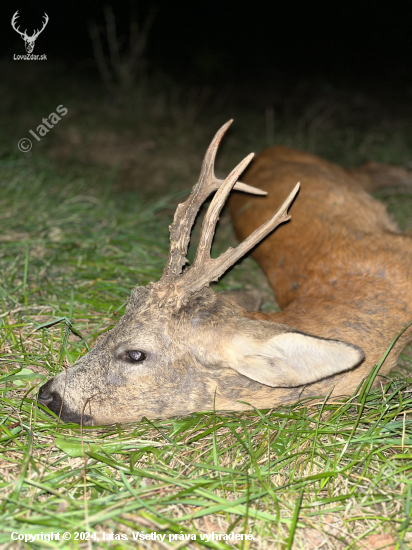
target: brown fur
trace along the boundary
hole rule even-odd
[[[261,152],[243,178],[246,182],[267,191],[267,197],[245,197],[236,192],[228,199],[238,238],[243,240],[269,216],[297,181],[301,181],[301,190],[291,209],[292,221],[280,227],[255,249],[253,256],[263,269],[274,291],[282,312],[269,314],[251,313],[249,317],[279,322],[318,336],[351,342],[364,350],[366,357],[362,365],[335,380],[334,394],[348,394],[356,388],[360,381],[382,357],[391,342],[412,318],[412,237],[401,233],[382,205],[367,192],[386,185],[410,184],[412,180],[410,173],[401,168],[369,163],[357,169],[348,170],[311,155],[280,146],[276,146]],[[412,338],[412,333],[409,329],[397,343],[379,372],[385,375],[395,365],[400,351]],[[332,387],[332,379],[310,387],[311,396],[317,391],[322,394]]]

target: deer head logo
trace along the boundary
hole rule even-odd
[[[35,41],[46,26],[48,22],[49,18],[45,12],[44,16],[45,20],[44,18],[42,29],[34,31],[34,33],[30,36],[27,35],[27,28],[24,33],[19,31],[19,27],[15,27],[18,16],[18,11],[16,11],[12,18],[11,23],[12,27],[17,33],[21,35],[25,43],[25,46],[27,53],[32,53],[35,45]]]

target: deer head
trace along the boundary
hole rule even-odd
[[[15,27],[18,16],[18,11],[16,11],[12,18],[11,23],[12,27],[17,33],[21,35],[25,43],[25,46],[27,53],[32,53],[35,45],[36,40],[47,24],[49,19],[48,15],[45,12],[44,17],[43,25],[41,29],[34,32],[32,36],[27,36],[27,29],[23,32],[19,31],[19,27]]]
[[[262,195],[262,191],[237,181],[241,173],[251,161],[253,154],[245,158],[223,182],[214,176],[214,162],[219,143],[232,121],[228,121],[217,133],[205,155],[199,179],[187,200],[178,206],[170,230],[170,249],[168,261],[160,281],[132,290],[124,316],[96,347],[72,366],[48,382],[39,391],[39,401],[65,420],[91,425],[140,420],[144,416],[151,418],[168,417],[213,408],[241,410],[249,407],[238,403],[240,399],[253,403],[255,396],[271,393],[272,388],[294,388],[354,367],[363,360],[363,352],[355,346],[338,341],[322,339],[301,333],[285,325],[247,318],[242,308],[209,288],[210,282],[217,280],[226,270],[280,224],[290,219],[287,212],[299,189],[298,183],[273,216],[235,249],[230,248],[215,260],[210,257],[212,241],[219,214],[231,189]],[[184,268],[192,226],[201,205],[213,191],[217,191],[204,218],[195,260],[191,266]]]

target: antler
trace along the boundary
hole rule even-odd
[[[171,244],[168,262],[160,281],[150,285],[150,289],[155,292],[159,307],[167,304],[178,309],[181,305],[186,303],[190,296],[208,286],[210,282],[215,281],[232,265],[279,225],[291,218],[287,212],[300,187],[298,183],[281,206],[274,215],[244,241],[234,249],[230,248],[215,259],[210,258],[210,253],[216,224],[224,204],[232,188],[257,194],[267,194],[259,190],[236,180],[251,161],[255,154],[248,155],[229,175],[224,181],[217,179],[214,175],[213,165],[218,146],[226,130],[233,121],[229,121],[219,130],[208,149],[203,162],[200,177],[187,201],[179,205],[175,214],[174,222],[170,227]],[[202,226],[200,240],[193,264],[182,273],[182,267],[186,261],[185,257],[190,237],[191,228],[200,206],[214,189],[218,189],[205,215]]]
[[[44,17],[45,19],[43,23],[43,25],[41,29],[37,31],[34,31],[33,36],[32,34],[31,39],[37,39],[37,38],[44,29],[48,22],[49,18],[47,14],[45,13],[44,12]]]
[[[23,37],[25,37],[28,35],[26,34],[27,30],[23,33],[20,30],[19,32],[19,27],[16,27],[15,25],[17,20],[19,16],[18,13],[18,9],[13,16],[11,22],[12,28]]]
[[[198,212],[202,204],[212,192],[220,188],[224,181],[217,178],[214,173],[214,164],[217,151],[221,141],[226,131],[234,120],[230,120],[222,126],[213,139],[204,157],[198,182],[195,184],[189,197],[184,203],[178,205],[175,214],[173,224],[169,226],[170,238],[170,249],[168,261],[164,270],[161,281],[165,282],[170,278],[182,274],[182,267],[187,263],[186,256],[192,227]],[[266,192],[241,182],[237,182],[234,188],[237,190],[258,195],[266,195]]]
[[[189,296],[207,286],[213,281],[217,281],[231,266],[279,225],[292,217],[287,214],[287,210],[294,199],[300,187],[298,183],[281,206],[273,216],[259,228],[252,233],[249,237],[234,249],[230,248],[215,259],[210,258],[210,250],[218,216],[231,189],[240,172],[247,166],[254,154],[247,156],[230,175],[221,189],[222,193],[219,197],[215,197],[207,212],[203,226],[199,247],[193,265],[183,273],[175,285],[176,303],[177,307],[186,302]]]

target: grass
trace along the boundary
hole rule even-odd
[[[1,394],[0,433],[0,543],[6,548],[119,548],[174,548],[306,549],[409,548],[412,543],[412,384],[404,373],[390,378],[385,387],[370,391],[373,372],[354,397],[334,405],[323,399],[306,400],[289,407],[238,414],[211,412],[193,414],[188,417],[95,428],[60,423],[35,402],[37,389],[44,381],[81,356],[122,314],[131,288],[159,278],[168,253],[168,226],[182,189],[149,200],[145,190],[113,193],[115,173],[72,162],[67,172],[44,156],[25,157],[12,152],[0,158],[1,197],[0,202],[0,390]],[[361,146],[378,156],[383,143],[363,132],[348,133],[333,126],[322,142],[319,132],[298,131],[301,118],[293,129],[280,125],[276,133],[279,140],[330,153],[334,161],[337,153],[330,149],[333,135],[347,151],[346,164],[358,157]],[[249,257],[233,268],[217,286],[216,290],[268,285],[254,262]],[[71,541],[11,542],[11,533],[31,534],[71,532]],[[400,129],[388,138],[383,160],[393,160],[409,151]],[[233,243],[229,220],[223,215],[214,247],[217,253]],[[392,211],[407,225],[408,212],[405,197],[393,195],[388,199]],[[254,540],[212,540],[212,533],[245,535],[250,533]],[[166,535],[165,541],[133,540],[133,533]],[[91,541],[74,540],[76,532],[96,533]],[[228,147],[229,158],[246,145],[232,141]],[[110,533],[127,535],[129,540],[102,541]],[[412,362],[405,352],[401,360],[407,367]],[[255,139],[257,148],[264,145],[264,137]],[[275,307],[269,296],[265,308]],[[314,121],[322,110],[311,114]]]

